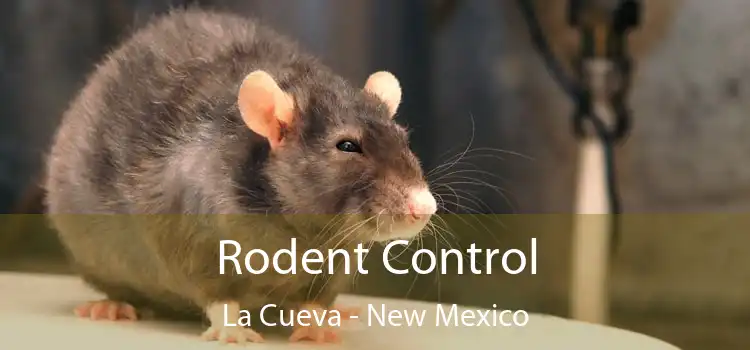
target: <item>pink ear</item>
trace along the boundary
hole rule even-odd
[[[399,82],[395,76],[389,72],[385,71],[380,71],[370,75],[365,84],[364,90],[373,94],[382,100],[386,105],[389,111],[389,116],[392,118],[395,114],[401,101],[402,93]]]
[[[291,98],[281,90],[274,79],[266,71],[258,70],[247,75],[238,91],[238,106],[243,120],[249,129],[262,136],[267,138],[272,148],[278,146],[282,140],[281,128],[283,124],[288,124],[292,122],[294,104]]]

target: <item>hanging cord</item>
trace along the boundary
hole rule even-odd
[[[542,30],[538,20],[531,0],[519,0],[518,4],[527,26],[531,37],[532,43],[542,58],[548,72],[565,93],[573,100],[578,100],[582,93],[578,83],[566,75],[565,70],[562,65],[557,59],[551,49]]]
[[[636,1],[622,0],[614,14],[602,48],[602,43],[597,42],[592,28],[582,28],[582,57],[578,60],[577,72],[581,79],[576,80],[567,76],[563,67],[550,48],[538,20],[531,0],[518,0],[518,5],[525,20],[534,46],[542,58],[549,73],[561,88],[577,105],[572,117],[574,134],[579,139],[585,137],[584,122],[588,121],[593,128],[596,135],[601,141],[604,149],[605,172],[609,204],[611,212],[611,227],[612,237],[610,250],[614,253],[619,245],[621,227],[620,223],[621,201],[617,186],[614,148],[616,144],[624,141],[630,129],[629,112],[625,105],[625,99],[630,83],[631,63],[626,50],[625,33],[639,22],[640,4]],[[592,94],[588,87],[584,65],[604,49],[605,58],[614,65],[615,83],[609,102],[616,116],[614,127],[609,127],[601,118],[596,116],[592,107]],[[579,26],[581,12],[585,10],[582,1],[570,0],[569,21],[574,26]]]
[[[574,135],[579,139],[586,136],[584,125],[587,120],[603,146],[606,179],[609,205],[612,215],[610,215],[612,237],[610,248],[612,254],[616,251],[621,239],[621,227],[620,223],[621,201],[617,185],[615,157],[614,149],[616,144],[624,142],[631,127],[629,112],[625,104],[625,98],[630,87],[631,63],[627,54],[625,35],[627,31],[639,23],[641,7],[639,0],[622,0],[611,18],[609,31],[604,44],[606,57],[615,66],[616,86],[609,101],[616,117],[614,128],[610,127],[592,112],[591,92],[584,84],[585,73],[583,63],[592,58],[597,50],[601,51],[601,47],[596,47],[591,28],[583,28],[581,39],[583,56],[577,61],[576,72],[582,78],[577,80],[567,75],[563,66],[552,51],[549,45],[536,15],[532,0],[518,0],[518,5],[528,28],[533,46],[543,59],[546,70],[569,98],[575,102],[576,108],[572,116]],[[434,30],[440,30],[456,11],[459,0],[442,0],[436,4],[434,10]],[[595,5],[596,1],[569,0],[568,19],[571,25],[578,26],[586,5]]]

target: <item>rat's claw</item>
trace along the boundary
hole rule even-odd
[[[306,326],[296,326],[289,339],[292,342],[297,342],[307,340],[319,343],[339,343],[341,340],[335,326],[327,323],[327,321],[322,324],[318,324],[312,323]],[[360,308],[335,306],[327,310],[329,311],[338,311],[342,321],[346,321],[358,318],[360,312]],[[322,311],[323,309],[321,306],[314,304],[303,305],[301,309]]]
[[[302,326],[295,329],[289,339],[292,342],[297,342],[305,340],[309,340],[318,343],[340,343],[340,338],[334,329],[324,327],[308,326]]]
[[[107,299],[107,300],[92,301],[78,306],[74,309],[74,313],[79,317],[86,318],[93,320],[109,320],[113,321],[122,320],[128,320],[133,321],[137,320],[137,315],[136,310],[132,305]]]
[[[263,337],[260,334],[249,328],[237,326],[230,326],[226,327],[222,326],[215,327],[213,326],[209,328],[202,334],[202,338],[207,341],[218,341],[223,344],[232,343],[244,344],[249,341],[256,343],[260,343],[264,341]]]

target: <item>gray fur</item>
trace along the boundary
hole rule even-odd
[[[364,217],[382,212],[397,214],[404,204],[406,187],[425,183],[419,162],[409,149],[406,131],[389,118],[384,104],[358,87],[351,86],[291,41],[247,18],[195,10],[180,10],[154,21],[117,48],[101,63],[63,117],[48,158],[46,190],[50,218],[76,267],[89,283],[113,299],[181,315],[201,315],[201,309],[209,303],[222,300],[240,300],[243,308],[251,309],[272,302],[288,307],[315,300],[327,306],[346,285],[347,277],[337,273],[327,284],[328,276],[295,275],[219,275],[218,250],[220,238],[240,241],[244,251],[259,247],[271,253],[288,245],[291,237],[297,237],[300,252],[310,248],[350,247],[368,239],[375,228],[371,223],[344,241],[332,236],[346,227],[341,223],[323,230],[331,220],[313,216],[352,213]],[[295,100],[298,118],[287,130],[284,147],[270,152],[267,141],[248,129],[242,121],[236,105],[238,87],[247,74],[260,68],[270,73]],[[363,155],[339,152],[334,145],[343,137],[357,137],[365,150]]]

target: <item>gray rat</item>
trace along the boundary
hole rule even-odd
[[[73,266],[87,283],[107,296],[106,300],[92,301],[75,309],[80,316],[95,319],[137,319],[145,309],[165,315],[208,319],[210,326],[203,334],[204,339],[239,342],[264,340],[254,328],[224,326],[224,319],[237,320],[239,310],[255,310],[271,302],[286,310],[336,309],[333,300],[350,285],[342,265],[334,274],[319,276],[302,272],[285,276],[272,271],[257,275],[219,272],[219,241],[224,239],[238,241],[245,252],[256,247],[270,253],[288,247],[294,237],[300,253],[308,249],[351,249],[357,244],[416,237],[426,226],[438,207],[416,156],[410,151],[406,129],[393,121],[402,95],[397,78],[385,71],[373,73],[362,88],[355,88],[290,39],[247,17],[195,9],[173,10],[134,33],[99,64],[63,116],[47,158],[45,189],[49,220],[58,233]],[[310,326],[294,328],[290,339],[334,340],[335,332]]]

